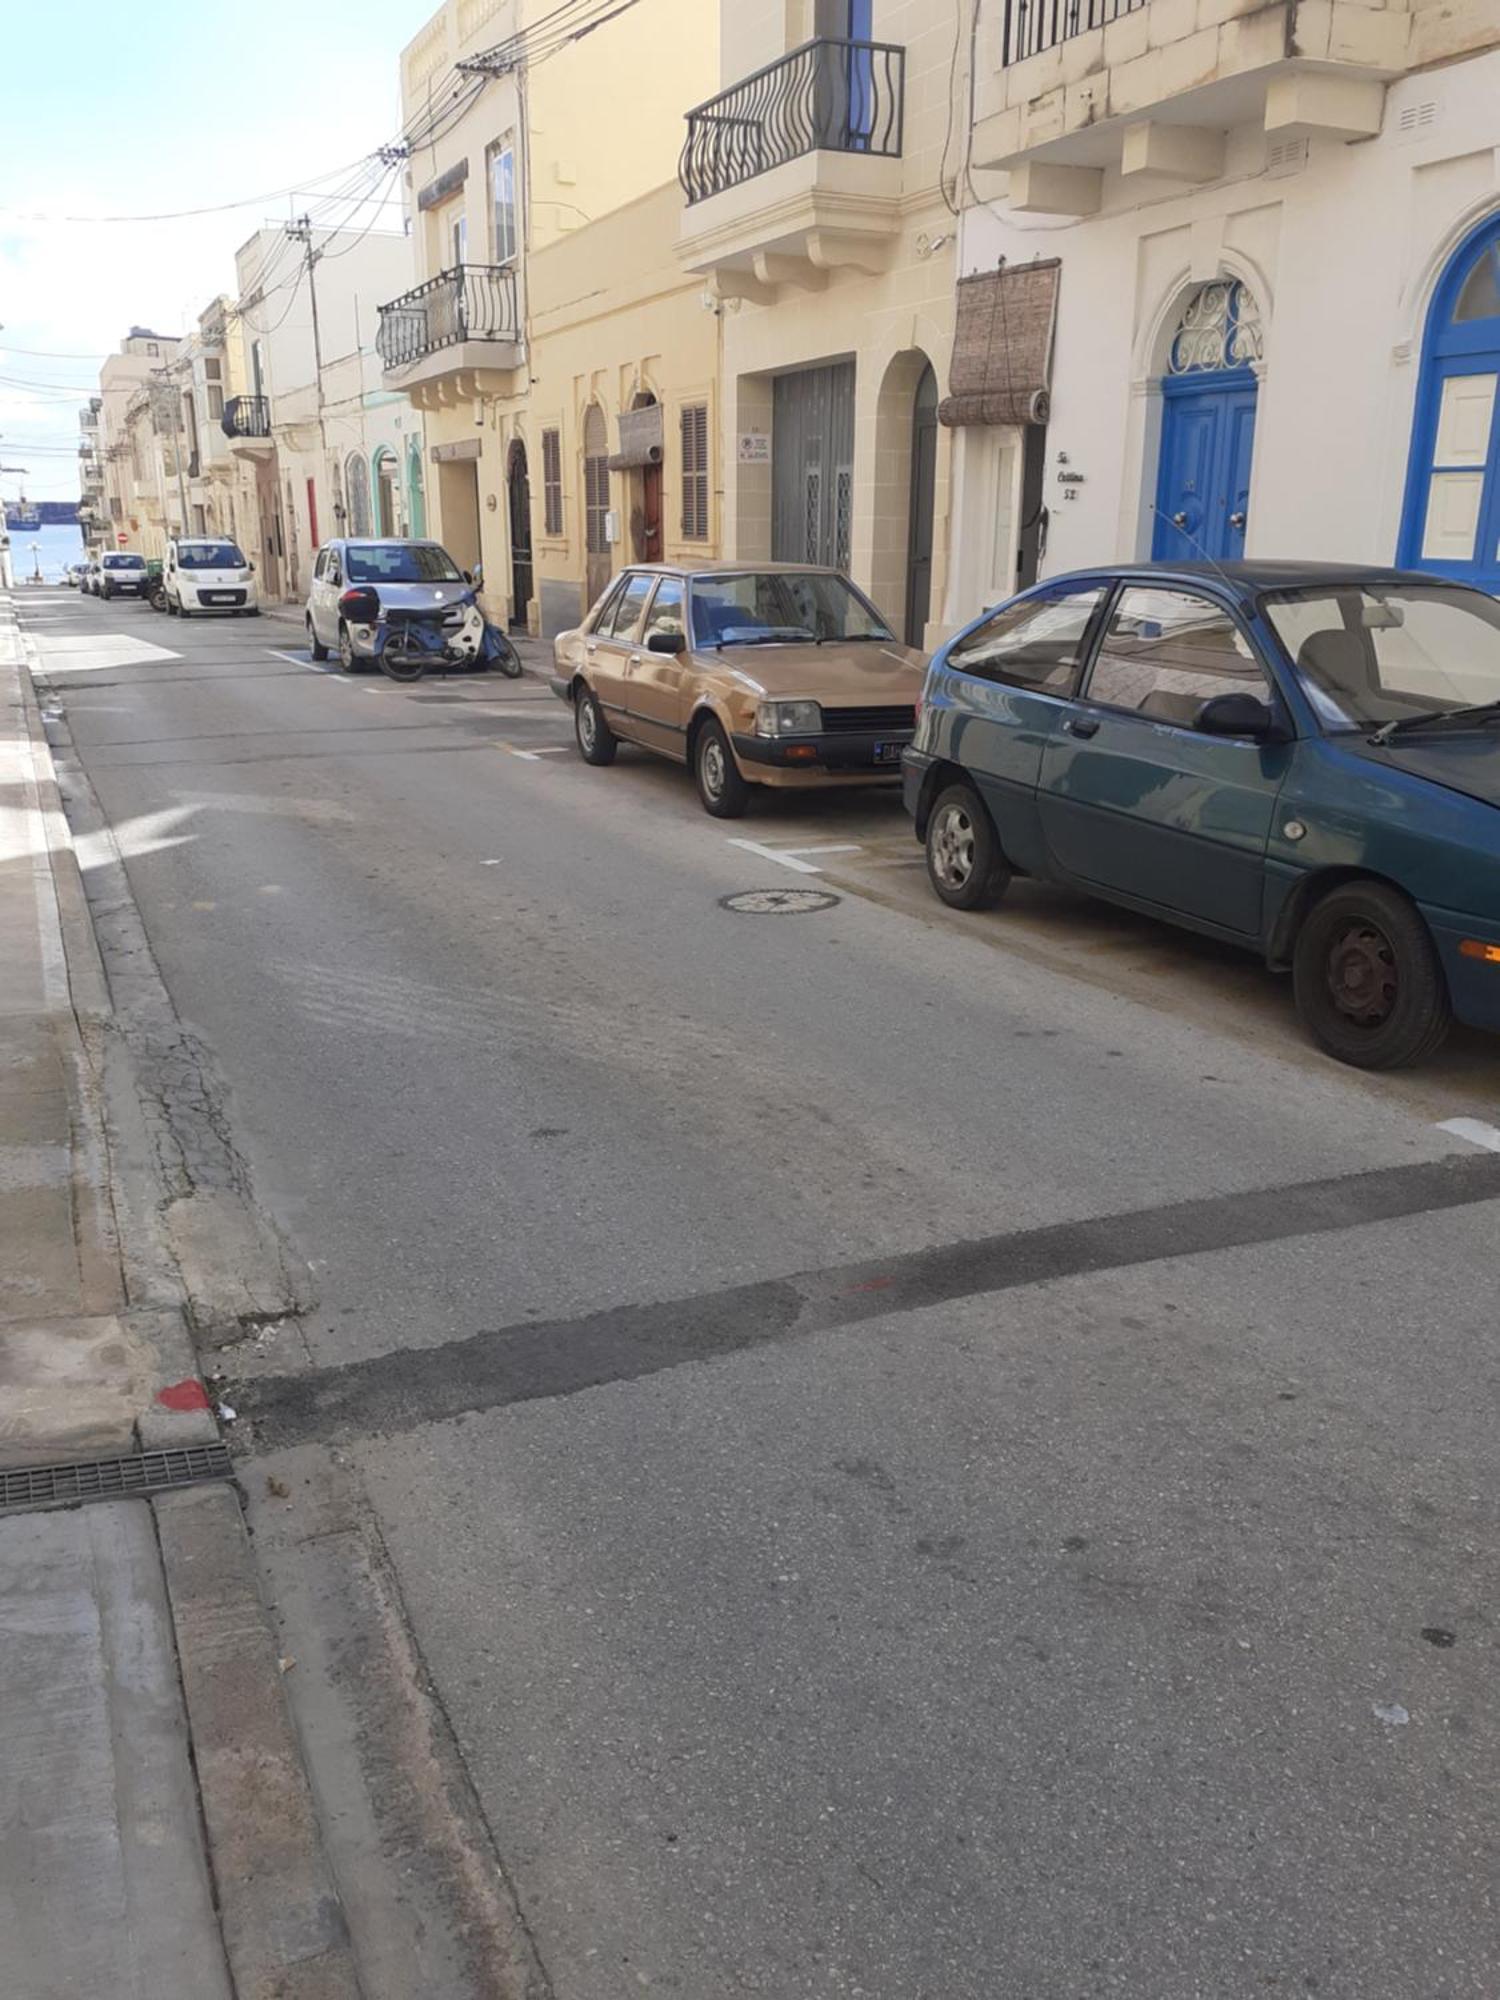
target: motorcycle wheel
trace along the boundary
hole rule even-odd
[[[424,659],[394,658],[388,649],[380,654],[380,667],[394,681],[408,683],[420,680],[426,672],[426,663]]]
[[[515,648],[508,639],[502,637],[502,650],[489,663],[492,669],[499,672],[506,678],[515,679],[521,678],[524,670],[521,659]]]

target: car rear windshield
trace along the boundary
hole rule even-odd
[[[351,544],[347,547],[345,573],[348,581],[363,583],[457,582],[462,580],[461,573],[443,548],[434,544],[412,543],[408,544]]]
[[[1500,604],[1475,590],[1440,584],[1364,584],[1351,581],[1270,594],[1263,601],[1263,609],[1325,729],[1358,730],[1411,717],[1500,701]]]
[[[245,567],[246,559],[238,547],[230,541],[179,544],[178,563],[182,569],[220,569]]]
[[[892,634],[874,610],[843,577],[817,572],[747,571],[740,573],[700,576],[692,581],[692,621],[695,643],[706,646],[804,643],[822,641],[889,640]]]
[[[135,554],[112,555],[103,556],[102,563],[103,568],[136,570],[146,568],[145,557]]]

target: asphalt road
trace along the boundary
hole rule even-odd
[[[1038,887],[967,920],[931,900],[897,804],[865,795],[708,821],[683,774],[627,752],[606,772],[575,760],[567,714],[540,685],[469,676],[407,688],[315,668],[276,620],[168,623],[142,608],[45,595],[28,607],[45,674],[118,841],[157,965],[181,1017],[214,1053],[258,1197],[308,1266],[308,1311],[233,1361],[248,1443],[271,1464],[335,1457],[361,1479],[423,1659],[557,2000],[613,2000],[627,1992],[896,2000],[1299,1994],[1383,2000],[1496,1994],[1496,1264],[1500,1159],[1439,1128],[1457,1116],[1500,1124],[1500,1047],[1466,1036],[1417,1078],[1356,1077],[1301,1042],[1284,985],[1231,954]],[[839,898],[812,914],[739,914],[724,897],[797,887]]]

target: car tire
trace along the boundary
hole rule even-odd
[[[1376,881],[1352,881],[1332,890],[1314,905],[1298,932],[1293,959],[1294,996],[1299,1014],[1311,1038],[1329,1055],[1352,1066],[1379,1071],[1415,1065],[1434,1053],[1447,1036],[1453,1019],[1443,970],[1424,921],[1412,902],[1396,889]]]
[[[727,738],[720,724],[712,718],[702,726],[694,740],[692,755],[693,770],[702,806],[712,816],[723,819],[743,817],[751,802],[751,787],[737,767]]]
[[[580,684],[574,697],[574,716],[575,738],[580,755],[585,763],[598,767],[612,765],[617,755],[618,741],[605,719],[596,696],[586,684]]]
[[[174,617],[180,615],[180,606],[167,595],[165,602],[167,614]]]
[[[347,625],[341,622],[338,629],[337,647],[339,663],[344,672],[354,674],[362,670],[361,663],[354,649],[352,638]]]
[[[329,657],[329,648],[317,638],[311,619],[305,620],[310,656],[314,662],[326,662]]]
[[[259,606],[253,606],[246,609],[245,615],[252,617],[257,617],[261,615]]]
[[[107,586],[102,589],[101,594],[106,600],[112,599],[115,593],[113,586]]]
[[[935,800],[928,815],[925,847],[928,879],[939,900],[958,910],[975,910],[991,906],[1002,896],[1012,879],[991,816],[974,788],[965,782],[947,786]]]

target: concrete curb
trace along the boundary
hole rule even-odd
[[[223,1938],[237,2000],[358,2000],[361,1991],[344,1915],[325,1855],[313,1801],[283,1693],[277,1653],[237,1495],[224,1487],[200,1487],[153,1500],[173,1622]]]

